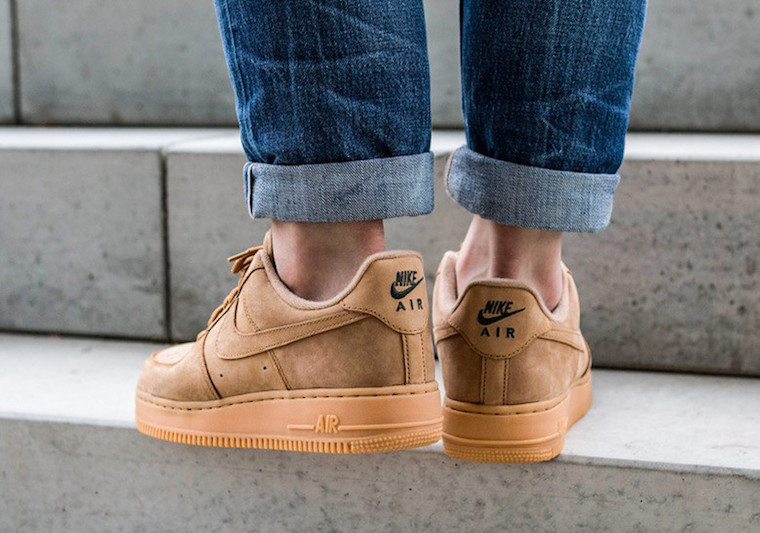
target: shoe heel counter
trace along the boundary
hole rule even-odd
[[[489,405],[505,405],[510,403],[509,392],[513,359],[520,358],[521,363],[538,337],[547,332],[551,327],[551,322],[542,309],[533,292],[523,287],[512,287],[499,284],[484,283],[470,285],[447,321],[452,330],[450,336],[441,340],[438,347],[448,397],[456,400]]]
[[[436,342],[437,355],[440,361],[445,392],[447,397],[458,401],[473,403],[482,403],[482,369],[484,359],[472,350],[458,334],[443,338],[437,337]]]
[[[379,258],[369,265],[354,290],[341,302],[345,309],[373,315],[395,331],[410,334],[420,333],[429,328],[427,292],[422,260],[419,255],[410,253],[401,255]]]
[[[428,383],[435,380],[434,355],[430,330],[415,334],[402,334],[402,343],[405,374],[405,384],[413,384]]]
[[[370,265],[354,291],[343,302],[344,308],[372,315],[397,334],[400,348],[396,354],[387,351],[387,357],[401,357],[404,369],[404,380],[405,384],[425,383],[434,381],[434,355],[429,315],[429,305],[422,258],[416,253],[407,253],[392,257],[379,259]]]

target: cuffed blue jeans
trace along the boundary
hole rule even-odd
[[[368,220],[427,214],[433,209],[433,157],[430,148],[430,83],[422,0],[215,0],[226,58],[234,91],[243,147],[249,161],[244,168],[245,192],[251,216],[287,221],[326,222]],[[462,98],[467,144],[452,154],[447,171],[447,187],[454,200],[471,212],[503,224],[561,231],[600,231],[609,223],[627,128],[635,62],[642,33],[646,0],[462,0],[460,7]]]

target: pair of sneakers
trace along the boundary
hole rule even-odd
[[[455,458],[474,461],[519,463],[547,461],[560,453],[568,427],[585,413],[591,402],[590,354],[580,331],[578,297],[570,272],[564,268],[564,287],[559,306],[550,312],[531,288],[513,280],[480,280],[458,289],[455,276],[456,252],[447,252],[439,268],[434,289],[433,332],[446,389],[442,406],[436,378],[428,302],[421,256],[412,252],[384,252],[367,257],[349,285],[330,301],[314,302],[296,297],[279,279],[273,261],[271,241],[268,234],[263,245],[231,257],[233,273],[240,273],[239,283],[215,312],[195,342],[177,345],[154,353],[143,365],[136,394],[136,420],[139,431],[164,440],[199,445],[342,453],[384,452],[429,445],[443,437],[445,453]]]

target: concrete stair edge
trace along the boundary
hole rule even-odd
[[[450,530],[511,526],[545,529],[576,527],[675,530],[689,526],[701,530],[713,527],[752,529],[760,517],[756,497],[760,484],[760,412],[726,406],[742,400],[746,406],[760,404],[760,380],[596,370],[596,398],[591,410],[569,433],[564,453],[557,460],[541,465],[492,466],[451,460],[442,453],[441,445],[391,454],[348,456],[204,448],[164,443],[139,435],[132,420],[133,392],[139,364],[158,344],[0,334],[0,388],[7,392],[0,399],[0,467],[4,480],[0,488],[0,530],[134,530],[158,524],[169,531],[183,526],[198,530],[215,521],[221,531],[252,527],[300,527],[373,530],[391,525],[417,529],[440,527]],[[646,409],[641,397],[660,402],[657,409]],[[639,418],[628,418],[632,409],[639,409]],[[694,404],[709,395],[713,403]]]

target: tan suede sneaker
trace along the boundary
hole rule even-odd
[[[438,355],[441,361],[445,388],[443,434],[444,450],[454,458],[481,462],[522,463],[546,461],[558,455],[563,447],[566,430],[587,412],[591,402],[590,352],[581,332],[578,296],[570,271],[564,267],[564,287],[559,306],[551,313],[532,289],[518,281],[494,279],[473,281],[458,294],[455,275],[456,253],[448,251],[440,265],[434,289],[434,331]]]
[[[239,284],[212,315],[208,325],[195,342],[178,345],[156,352],[144,363],[137,388],[136,423],[142,433],[165,440],[200,445],[343,453],[383,452],[427,445],[438,441],[441,433],[440,396],[434,374],[433,353],[421,256],[411,252],[384,252],[368,257],[344,292],[326,302],[305,301],[290,292],[280,280],[273,265],[269,238],[264,244],[233,257],[233,273],[241,272]]]

